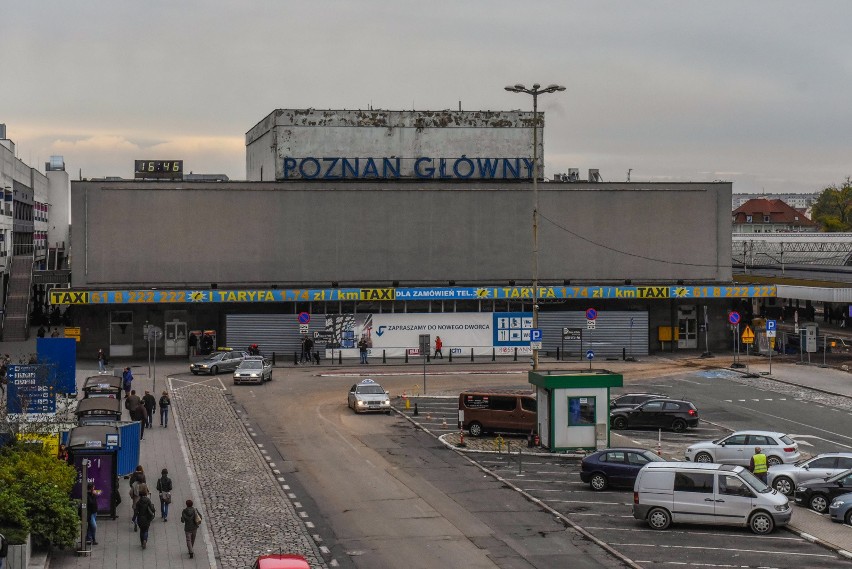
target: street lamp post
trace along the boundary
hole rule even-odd
[[[534,115],[533,126],[533,169],[532,173],[533,183],[533,311],[533,327],[538,329],[538,315],[539,311],[538,300],[538,211],[539,206],[537,182],[539,176],[538,169],[538,124],[537,99],[539,94],[550,93],[566,90],[566,87],[554,84],[541,88],[540,84],[536,83],[531,88],[527,88],[522,84],[504,87],[507,91],[532,95]],[[538,349],[533,349],[533,370],[538,370],[539,364],[539,358]]]

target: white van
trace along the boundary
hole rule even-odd
[[[746,469],[740,466],[683,462],[653,462],[647,464],[640,470],[634,485],[634,497],[633,514],[636,519],[647,521],[652,529],[664,530],[672,523],[690,523],[747,526],[756,534],[768,534],[777,526],[784,526],[790,521],[792,510],[787,497],[762,482]]]

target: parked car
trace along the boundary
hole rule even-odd
[[[785,495],[792,496],[800,483],[816,479],[829,477],[848,469],[852,468],[852,453],[824,453],[805,460],[801,460],[793,464],[783,464],[771,466],[768,471],[768,484]]]
[[[701,463],[719,463],[749,466],[755,447],[760,447],[767,458],[767,462],[769,466],[794,463],[801,458],[797,443],[786,434],[776,432],[760,431],[738,431],[724,438],[712,441],[699,442],[688,447],[685,452],[685,460]]]
[[[203,360],[190,364],[190,371],[195,375],[202,373],[213,375],[223,372],[235,370],[240,364],[246,355],[242,351],[220,351],[212,354]]]
[[[272,361],[261,356],[246,356],[234,372],[233,379],[235,385],[243,383],[254,383],[261,384],[265,381],[271,381],[272,369]]]
[[[653,530],[665,530],[672,522],[744,526],[748,526],[755,534],[769,534],[775,527],[788,524],[793,513],[787,497],[775,491],[741,466],[714,464],[698,464],[686,462],[651,462],[641,469],[635,483],[633,513],[634,518],[646,521]]]
[[[387,392],[377,383],[372,379],[367,378],[352,386],[348,394],[348,406],[357,413],[374,411],[383,412],[390,414],[391,410],[389,396]]]
[[[470,390],[460,393],[458,403],[458,428],[467,430],[471,436],[478,437],[486,433],[494,432],[531,434],[537,429],[537,401],[534,393],[526,390],[500,389],[482,389],[478,390]]]
[[[843,523],[848,525],[852,525],[852,493],[842,494],[834,499],[830,505],[829,510],[830,517],[832,521]]]
[[[665,428],[678,432],[682,432],[688,428],[698,426],[699,416],[696,407],[691,402],[667,399],[652,399],[638,406],[612,409],[610,415],[610,423],[613,429],[638,428],[642,427]]]
[[[806,506],[819,513],[826,513],[834,499],[843,494],[849,493],[852,488],[852,468],[833,476],[802,483],[796,487],[795,496],[796,505]]]
[[[583,482],[589,483],[592,489],[598,491],[603,490],[610,486],[627,486],[632,488],[639,471],[643,466],[651,462],[665,462],[665,460],[650,450],[638,448],[623,448],[619,447],[598,451],[582,459],[580,477]]]
[[[624,407],[634,407],[653,399],[664,399],[668,397],[667,395],[656,393],[629,393],[627,394],[623,394],[614,398],[610,402],[610,408],[612,409]]]
[[[302,555],[288,554],[271,554],[259,556],[256,560],[251,569],[311,569],[308,562]]]

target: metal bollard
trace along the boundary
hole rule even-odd
[[[409,356],[408,349],[405,349],[405,362],[406,364],[409,363]]]
[[[492,348],[492,357],[491,361],[493,362],[496,361],[496,349],[494,348]]]
[[[474,350],[475,349],[471,348],[470,361],[473,362],[474,362]]]
[[[382,363],[385,364],[387,363],[386,356],[386,351],[384,348],[382,351]]]
[[[452,356],[453,354],[452,347],[449,352],[448,359],[448,363],[452,363]]]
[[[556,351],[556,359],[557,361],[561,361],[560,354],[560,348],[561,347],[557,346]]]
[[[276,362],[276,356],[275,352],[272,352],[272,365],[275,366]]]
[[[414,405],[414,410],[413,414],[414,416],[418,416],[419,414],[418,405],[416,401]]]
[[[518,349],[516,348],[514,348],[514,356],[513,361],[517,361],[518,359]]]
[[[293,360],[293,364],[296,365],[298,365],[298,355],[295,351],[294,353]]]
[[[341,364],[342,364],[342,350],[339,350],[338,353],[338,363]]]
[[[518,444],[518,475],[522,475],[522,445]]]

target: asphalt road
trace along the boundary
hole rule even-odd
[[[261,438],[271,441],[284,459],[282,466],[310,498],[309,509],[314,507],[328,532],[322,539],[340,566],[366,568],[402,567],[541,568],[564,568],[567,560],[577,569],[599,569],[619,566],[619,562],[541,508],[474,465],[398,415],[355,415],[346,405],[347,390],[359,377],[319,377],[308,367],[275,371],[273,382],[260,386],[240,386],[231,389],[237,406],[261,434]],[[410,376],[379,378],[383,385],[396,393],[413,388]],[[432,389],[460,389],[460,379],[444,377],[429,381]],[[295,489],[293,495],[306,502]]]

